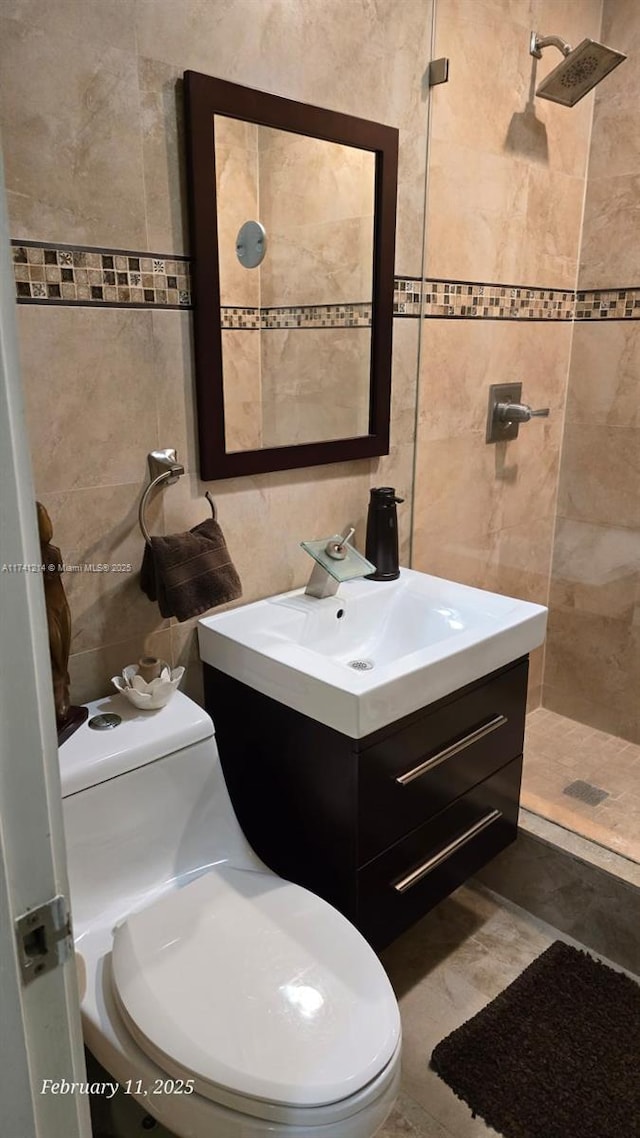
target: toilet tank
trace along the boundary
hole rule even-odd
[[[218,756],[213,724],[206,712],[178,691],[166,707],[149,713],[135,708],[121,694],[88,704],[89,718],[59,749],[69,879],[76,940],[97,925],[112,924],[170,888],[181,885],[213,865],[227,862],[235,867],[265,870],[242,835],[230,802]],[[116,713],[122,721],[111,730],[94,730],[88,725],[93,717]]]

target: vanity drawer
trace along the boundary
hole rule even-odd
[[[522,756],[511,762],[359,871],[357,927],[376,949],[380,950],[480,868],[516,837],[519,793],[522,768]]]
[[[419,826],[522,752],[523,744],[528,664],[527,660],[420,718],[359,754],[359,798],[358,863],[361,867],[393,843]]]

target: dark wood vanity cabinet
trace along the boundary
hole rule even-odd
[[[214,720],[224,774],[242,829],[260,857],[279,875],[311,889],[341,910],[376,948],[380,950],[516,838],[522,762],[528,659],[524,658],[360,740],[350,738],[291,709],[205,664],[205,704]]]

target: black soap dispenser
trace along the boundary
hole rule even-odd
[[[395,489],[391,487],[371,488],[368,511],[366,537],[366,558],[376,566],[376,572],[367,575],[367,579],[388,581],[399,578],[399,561],[397,515],[396,505],[404,501],[396,496]]]

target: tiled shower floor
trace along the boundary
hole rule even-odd
[[[522,805],[529,810],[640,863],[640,746],[590,727],[540,707],[528,715],[525,739]]]

